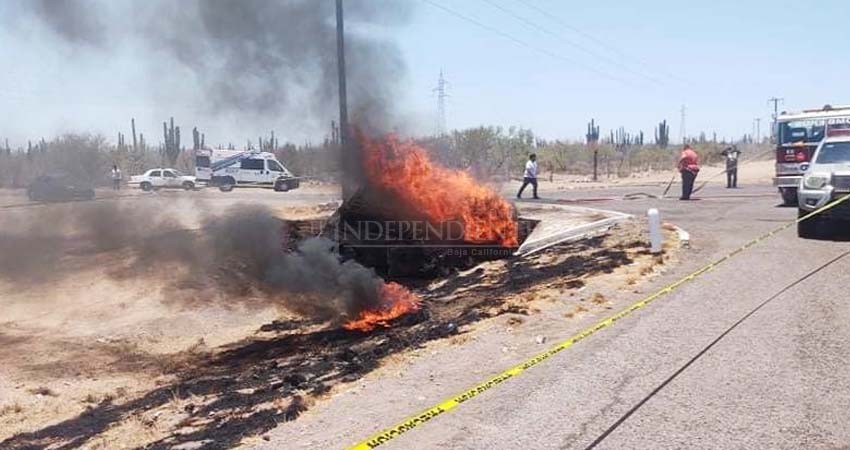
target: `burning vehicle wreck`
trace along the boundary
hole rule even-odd
[[[339,244],[341,254],[376,270],[381,276],[391,279],[420,278],[425,279],[448,275],[453,270],[469,268],[481,261],[511,257],[519,245],[506,246],[497,241],[470,241],[466,236],[463,220],[452,219],[436,223],[414,216],[403,219],[367,200],[368,194],[361,191],[353,197],[351,202],[344,203],[331,222]],[[517,228],[517,243],[521,243],[534,226],[535,221],[514,217]]]
[[[358,146],[363,181],[360,188],[343,203],[331,224],[339,242],[341,253],[375,269],[381,275],[391,278],[445,276],[451,269],[468,268],[477,261],[511,256],[533,226],[533,222],[519,219],[513,206],[492,189],[478,182],[467,172],[446,168],[433,161],[426,150],[411,140],[404,140],[395,135],[374,138],[358,132]]]
[[[375,138],[357,131],[361,181],[361,188],[344,202],[320,232],[323,236],[334,235],[342,261],[354,261],[373,270],[383,279],[392,280],[380,286],[378,307],[361,311],[352,319],[343,324],[344,329],[369,331],[407,313],[419,310],[420,302],[417,296],[397,282],[446,276],[455,270],[469,268],[482,261],[512,256],[534,225],[534,221],[518,219],[515,208],[492,189],[476,181],[466,172],[445,168],[431,160],[426,150],[410,140],[403,140],[393,134]]]

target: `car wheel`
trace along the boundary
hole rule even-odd
[[[280,180],[276,182],[274,186],[274,190],[278,192],[286,192],[289,190],[289,186],[287,182],[283,180]]]
[[[823,219],[817,216],[814,216],[799,222],[797,224],[798,237],[805,239],[816,239],[820,237],[820,229]],[[802,218],[808,215],[810,213],[803,210],[798,210],[798,218]]]
[[[792,188],[784,188],[780,190],[783,201],[783,206],[798,206],[798,201],[797,190]]]
[[[235,180],[231,177],[228,177],[220,181],[220,183],[219,188],[221,192],[229,192],[233,190],[235,184]]]
[[[188,181],[183,183],[183,189],[189,191],[194,190],[195,186],[194,183]]]
[[[147,192],[151,191],[153,188],[152,184],[148,182],[142,182],[140,185],[141,190]]]

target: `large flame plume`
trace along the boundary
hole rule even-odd
[[[468,172],[446,168],[431,160],[426,150],[411,140],[403,140],[393,133],[381,138],[372,138],[359,131],[357,135],[361,147],[365,175],[370,186],[390,195],[394,201],[401,204],[408,210],[425,216],[426,220],[437,223],[459,220],[463,223],[464,241],[475,244],[497,244],[504,247],[518,247],[518,231],[512,206],[494,190],[476,181]]]

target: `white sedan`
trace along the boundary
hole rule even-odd
[[[168,188],[176,188],[188,190],[195,190],[196,182],[196,177],[182,174],[179,170],[168,168],[155,168],[147,171],[142,175],[131,176],[129,184],[137,184],[144,191],[150,191],[155,189]]]

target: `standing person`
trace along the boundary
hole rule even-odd
[[[120,190],[122,175],[120,170],[117,165],[113,165],[112,171],[111,172],[111,176],[113,184],[113,190]]]
[[[681,153],[678,165],[678,170],[680,171],[682,178],[682,195],[680,200],[690,200],[694,185],[695,180],[699,171],[699,156],[694,152],[689,144],[685,144]]]
[[[735,144],[731,147],[727,147],[722,153],[726,160],[727,189],[733,188],[737,188],[738,172],[738,161],[741,153],[737,148]]]
[[[523,183],[517,195],[518,199],[522,198],[522,194],[525,188],[530,184],[533,186],[533,199],[539,199],[537,191],[538,189],[537,175],[538,171],[538,165],[536,161],[536,154],[529,154],[529,159],[526,164],[524,172]]]

